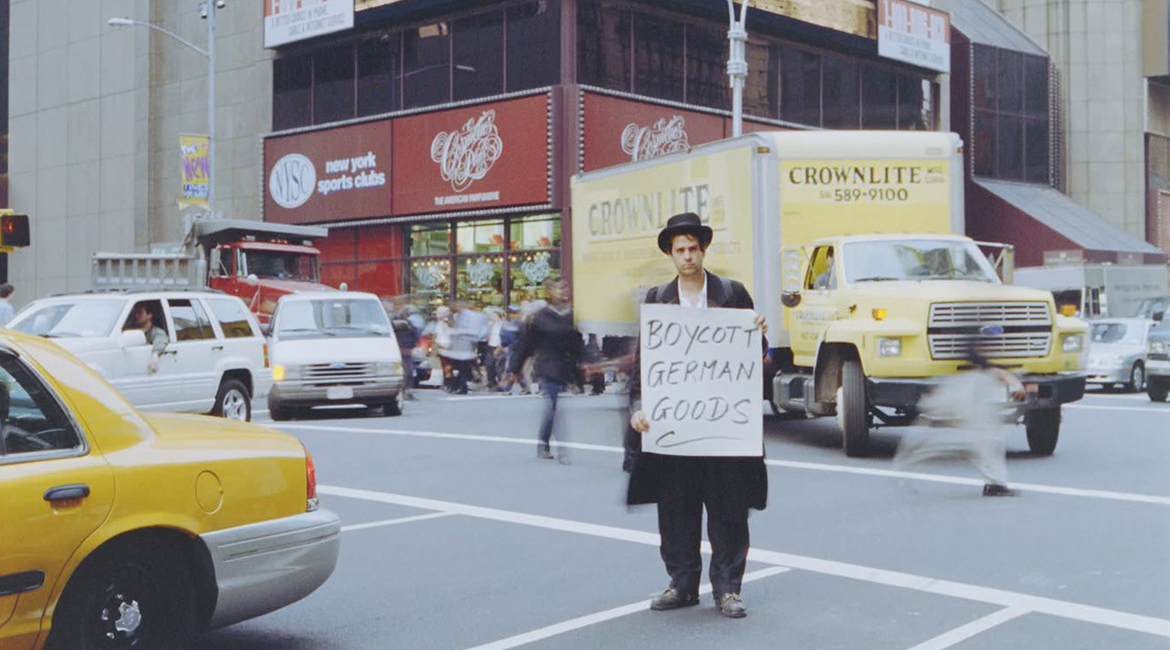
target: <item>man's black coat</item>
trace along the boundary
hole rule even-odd
[[[705,477],[707,502],[720,512],[711,514],[746,514],[748,508],[764,510],[767,500],[767,474],[763,457],[682,457],[643,452],[638,455],[630,474],[627,501],[629,505],[655,503],[673,486]],[[754,309],[752,298],[742,283],[706,272],[708,308],[731,308]],[[646,303],[679,304],[677,280],[650,290],[646,298]],[[641,399],[639,350],[631,377],[630,396],[632,404],[638,405]]]

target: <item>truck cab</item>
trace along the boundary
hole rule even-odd
[[[1061,404],[1082,398],[1084,389],[1083,364],[1087,326],[1083,321],[1058,314],[1050,292],[1003,285],[992,264],[974,241],[964,236],[937,234],[892,234],[831,237],[814,241],[802,250],[802,272],[787,274],[782,298],[790,333],[791,365],[773,378],[773,406],[778,410],[837,416],[847,456],[866,455],[870,428],[876,423],[895,425],[912,423],[919,398],[934,387],[937,378],[970,368],[969,355],[973,350],[1021,376],[1029,395],[1012,416],[1023,417],[1032,451],[1044,455],[1052,454],[1058,437]]]
[[[328,289],[320,283],[319,250],[303,242],[294,243],[281,239],[260,240],[250,235],[234,241],[226,241],[214,245],[209,252],[208,283],[210,288],[241,297],[265,324],[269,320],[280,297],[296,291]]]

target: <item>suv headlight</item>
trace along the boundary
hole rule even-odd
[[[403,374],[403,367],[401,362],[380,362],[375,364],[375,374],[378,376],[394,376]]]
[[[901,339],[899,338],[880,337],[877,339],[878,357],[896,357],[901,356],[902,352]]]
[[[1084,338],[1082,334],[1068,334],[1063,336],[1062,341],[1062,352],[1067,353],[1077,353],[1083,351],[1083,346]]]
[[[1164,354],[1167,350],[1167,344],[1163,342],[1157,341],[1150,341],[1148,345],[1148,352],[1155,354]]]

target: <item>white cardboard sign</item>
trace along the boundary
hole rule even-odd
[[[763,451],[762,410],[762,357],[761,334],[755,323],[755,312],[743,309],[692,309],[675,305],[645,304],[641,307],[640,335],[642,411],[650,423],[650,431],[643,435],[643,451],[667,455],[760,457]]]

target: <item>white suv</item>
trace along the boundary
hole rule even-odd
[[[252,399],[267,396],[273,380],[268,362],[267,345],[255,317],[239,297],[208,291],[154,291],[74,294],[36,300],[22,309],[7,327],[51,339],[98,371],[137,407],[148,410],[208,413],[238,420],[250,420]],[[153,326],[162,329],[169,339],[151,372],[152,350],[142,329],[136,326],[133,314],[141,304],[153,315]]]

